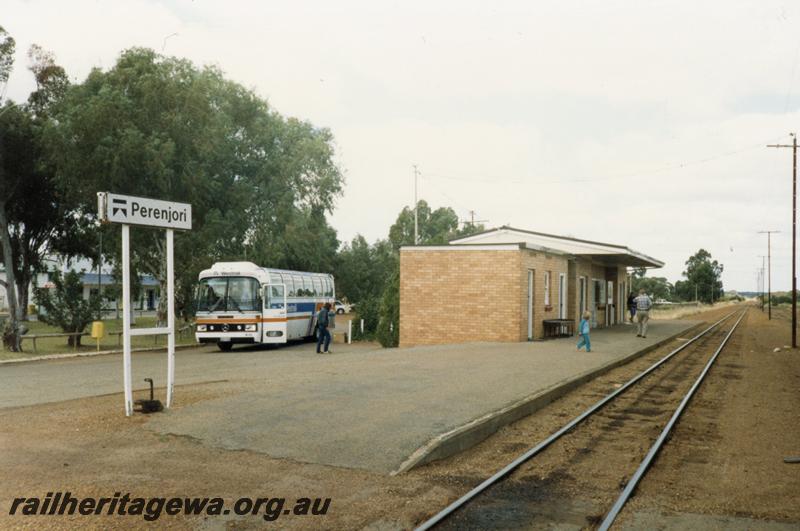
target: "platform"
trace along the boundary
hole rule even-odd
[[[453,454],[474,445],[504,425],[531,413],[579,384],[676,337],[699,323],[692,321],[651,321],[648,339],[636,338],[634,326],[624,325],[592,332],[593,353],[576,352],[574,338],[527,343],[484,343],[417,347],[404,349],[366,349],[362,346],[337,345],[334,355],[314,355],[312,344],[267,351],[246,350],[225,355],[231,364],[250,364],[246,375],[224,383],[225,395],[151,417],[145,427],[158,433],[188,436],[203,444],[231,450],[249,450],[280,458],[389,473],[403,472],[418,465]]]

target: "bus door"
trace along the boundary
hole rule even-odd
[[[266,343],[284,343],[288,340],[286,291],[284,284],[270,284],[265,287],[264,307],[263,316],[263,341]]]

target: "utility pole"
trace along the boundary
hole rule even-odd
[[[759,255],[762,259],[762,266],[760,270],[760,281],[759,285],[761,305],[762,313],[765,309],[764,294],[765,277],[766,265],[765,260],[767,259],[766,255]]]
[[[419,174],[418,170],[417,165],[413,165],[414,177],[414,245],[418,245],[418,174]]]
[[[760,269],[756,268],[756,290],[757,296],[760,301]]]
[[[796,259],[796,201],[797,153],[797,137],[795,133],[791,133],[793,140],[793,145],[783,145],[779,144],[773,145],[769,145],[766,147],[785,148],[792,148],[793,154],[792,205],[792,302],[792,328],[791,332],[792,340],[792,348],[797,348],[797,339],[796,335],[797,323],[797,312]]]
[[[768,289],[768,319],[772,320],[771,319],[771,233],[778,233],[781,231],[771,230],[766,230],[764,231],[759,231],[758,234],[767,234],[768,238],[768,253],[767,257]]]

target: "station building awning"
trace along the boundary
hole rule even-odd
[[[523,244],[531,248],[542,248],[576,256],[590,257],[596,263],[614,264],[632,267],[658,268],[663,267],[664,263],[654,258],[629,248],[623,245],[604,243],[564,236],[555,235],[503,226],[473,235],[454,239],[448,242],[452,245]]]

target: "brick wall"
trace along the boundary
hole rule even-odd
[[[568,261],[564,256],[547,254],[528,250],[521,251],[522,298],[520,327],[519,341],[527,340],[528,336],[527,331],[527,298],[528,270],[534,270],[534,310],[533,314],[534,332],[534,338],[539,339],[543,337],[543,320],[559,318],[559,274],[564,273],[567,290],[565,296],[569,297],[570,285],[568,270]],[[545,272],[550,272],[550,304],[545,306]],[[567,298],[567,316],[569,316],[569,298]]]
[[[520,269],[520,250],[426,250],[402,249],[400,255],[400,346],[484,341],[519,341],[520,317],[519,306],[512,303],[522,291]]]
[[[559,274],[564,274],[567,285],[567,318],[579,321],[579,279],[582,275],[587,281],[587,308],[591,309],[594,286],[593,279],[599,279],[606,290],[608,280],[612,280],[616,316],[621,303],[625,306],[625,300],[619,301],[619,281],[627,279],[626,267],[622,266],[606,267],[581,257],[570,260],[563,256],[523,249],[517,250],[425,250],[412,248],[400,250],[400,346],[487,341],[526,341],[528,337],[528,270],[534,270],[533,331],[535,340],[543,336],[543,320],[559,318]],[[605,326],[605,298],[595,314],[598,326]],[[545,272],[550,272],[550,304],[545,306]]]
[[[525,341],[528,337],[528,269],[534,269],[534,338],[541,338],[543,334],[542,319],[558,318],[558,273],[567,274],[567,261],[564,257],[526,250],[433,250],[405,249],[400,252],[400,346],[483,341]],[[544,303],[545,270],[550,272],[550,301],[549,310]]]

